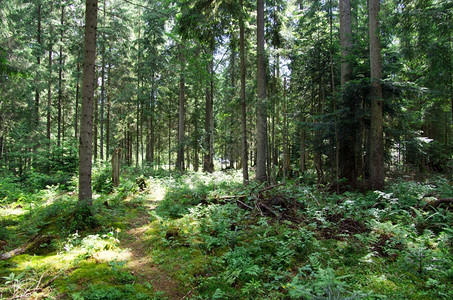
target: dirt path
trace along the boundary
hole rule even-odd
[[[129,228],[126,233],[125,237],[121,239],[121,246],[128,250],[130,254],[127,264],[132,273],[136,276],[138,283],[143,284],[150,283],[153,287],[154,291],[160,291],[169,299],[181,299],[185,297],[180,291],[178,283],[169,276],[160,266],[153,262],[151,256],[149,255],[150,247],[146,242],[146,233],[149,228],[149,223],[150,217],[149,212],[157,207],[158,203],[164,198],[164,192],[163,188],[153,188],[153,191],[146,195],[144,206],[144,210],[138,210],[138,215],[129,221]]]

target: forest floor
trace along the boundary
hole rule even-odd
[[[165,190],[160,186],[155,186],[153,190],[145,193],[141,195],[144,200],[140,203],[141,207],[138,207],[138,213],[132,218],[127,221],[127,231],[119,237],[120,243],[120,247],[130,252],[126,265],[133,275],[135,275],[137,283],[144,285],[149,283],[154,287],[154,291],[158,292],[162,292],[162,296],[168,297],[170,299],[182,299],[184,295],[182,294],[178,283],[172,279],[170,275],[157,264],[153,260],[149,253],[151,248],[147,243],[146,233],[150,228],[150,212],[156,209],[160,201],[164,200]]]
[[[313,179],[283,181],[267,187],[256,183],[243,187],[240,172],[229,172],[173,174],[163,171],[144,174],[133,170],[123,174],[121,185],[114,189],[109,182],[110,169],[106,168],[94,173],[93,221],[90,227],[78,221],[76,185],[50,187],[25,194],[20,186],[0,180],[0,259],[0,299],[72,299],[76,300],[121,299],[326,299],[330,298],[393,299],[451,299],[453,295],[453,214],[451,208],[453,193],[452,182],[442,177],[421,181],[402,180],[389,183],[385,191],[351,192],[335,195],[328,187],[316,186]],[[2,255],[19,248],[10,259],[1,259]]]

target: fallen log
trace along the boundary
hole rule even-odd
[[[449,198],[442,198],[435,200],[431,202],[426,203],[423,208],[425,209],[426,208],[431,207],[436,208],[442,204],[446,204],[450,205],[453,204],[453,197]]]
[[[48,242],[50,237],[48,236],[35,235],[35,236],[30,239],[27,243],[13,250],[0,254],[0,261],[6,260],[11,258],[14,256],[22,254],[46,242]]]

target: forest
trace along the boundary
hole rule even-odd
[[[0,299],[453,299],[453,1],[445,0],[0,0]]]

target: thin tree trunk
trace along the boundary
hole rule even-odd
[[[333,15],[332,0],[330,0],[330,16],[329,20],[330,30],[330,47],[329,54],[330,60],[331,82],[331,88],[333,103],[334,122],[335,142],[335,173],[336,191],[338,195],[340,191],[339,188],[339,143],[338,126],[337,109],[336,98],[335,81],[334,66],[332,50],[333,50]],[[341,0],[340,1],[340,12],[341,10]]]
[[[50,30],[49,51],[48,55],[49,77],[48,91],[47,100],[47,106],[46,127],[46,133],[47,138],[49,141],[49,147],[50,149],[51,141],[51,122],[52,100],[52,67],[53,43],[52,39],[53,35],[53,27],[51,22],[50,25]],[[51,0],[51,5],[50,12],[52,12],[53,8],[53,3]]]
[[[266,166],[266,159],[267,155],[266,151],[267,133],[267,110],[266,87],[265,55],[264,38],[264,0],[258,0],[257,3],[257,88],[258,92],[257,115],[257,155],[256,178],[259,182],[267,181]]]
[[[38,3],[37,6],[37,42],[39,46],[37,57],[38,70],[40,69],[41,59],[42,44],[41,37],[42,33],[41,18],[41,3]],[[39,117],[40,96],[40,89],[37,85],[35,92],[35,122],[36,130],[39,126],[40,116]],[[39,75],[37,84],[39,84]]]
[[[79,127],[78,129],[79,113],[79,102],[80,84],[80,80],[79,76],[80,70],[80,61],[79,63],[80,57],[80,51],[77,60],[77,75],[76,82],[77,80],[76,86],[75,105],[74,127],[75,135],[75,139],[77,142],[79,135],[79,131],[78,133]]]
[[[184,50],[185,52],[184,46],[180,45],[180,67],[179,94],[179,101],[178,124],[178,145],[176,166],[180,171],[184,171],[185,167],[184,156],[184,147],[185,125],[185,66],[185,57]]]
[[[93,131],[94,129],[93,138],[93,142],[94,146],[93,153],[93,158],[95,162],[97,161],[98,157],[98,134],[99,114],[99,106],[98,102],[99,102],[95,97],[94,108],[94,126]],[[97,87],[97,80],[99,75],[95,70],[95,78],[96,81],[95,86],[95,90]]]
[[[62,126],[62,113],[63,91],[63,47],[64,27],[63,29],[64,23],[64,7],[60,1],[61,9],[61,17],[60,21],[61,29],[60,41],[59,58],[59,78],[58,87],[59,85],[58,92],[58,106],[57,104],[58,112],[58,118],[57,123],[58,121],[57,138],[57,146],[59,147],[61,146]]]
[[[214,71],[214,66],[213,57],[211,57],[207,67],[209,76],[209,84],[206,90],[206,99],[205,114],[206,112],[205,121],[205,133],[206,131],[205,142],[206,146],[205,153],[203,160],[203,171],[211,173],[214,171],[213,154],[213,136],[214,132],[213,108],[213,91],[214,85],[213,81]],[[213,40],[211,43],[211,53],[213,56],[214,49]]]
[[[306,148],[305,142],[306,138],[306,131],[304,127],[301,129],[300,136],[300,143],[299,162],[299,170],[302,176],[305,172],[306,168],[305,156]],[[305,119],[303,119],[303,122],[305,122]]]
[[[171,168],[171,126],[172,122],[171,113],[170,106],[171,108],[171,99],[169,98],[169,112],[168,129],[168,169],[170,172]]]
[[[247,185],[249,181],[248,166],[247,127],[247,118],[246,91],[246,76],[245,53],[245,28],[244,21],[243,0],[239,0],[240,2],[240,10],[241,8],[239,25],[240,27],[240,73],[241,89],[240,93],[241,101],[241,141],[242,163],[243,184]]]
[[[100,157],[101,161],[104,160],[104,114],[105,92],[105,47],[106,41],[105,32],[103,32],[102,46],[101,51],[101,55],[102,59],[101,64],[101,84],[100,107]],[[106,1],[104,0],[103,11],[103,15],[104,25],[105,27],[106,13]]]
[[[283,178],[287,178],[289,169],[290,163],[289,157],[288,142],[288,136],[287,115],[287,87],[286,89],[287,81],[285,76],[284,81],[283,88],[284,94],[283,101],[284,99],[283,108],[283,156],[284,154],[283,163]]]
[[[370,180],[369,184],[371,189],[382,189],[384,186],[384,156],[383,133],[383,112],[382,108],[383,104],[382,99],[382,87],[380,82],[382,77],[381,72],[381,55],[379,29],[379,20],[380,0],[369,0],[369,25],[370,47],[371,84],[371,117],[370,140]]]
[[[79,202],[83,202],[91,206],[92,202],[91,173],[92,163],[92,138],[93,116],[94,89],[95,77],[96,40],[97,18],[97,13],[98,5],[97,0],[86,0],[86,13],[84,51],[84,61],[82,81],[83,91],[81,122],[81,126],[79,153]]]
[[[110,123],[111,105],[110,92],[111,84],[110,75],[111,67],[110,63],[109,63],[107,71],[107,107],[106,126],[106,158],[108,158],[110,151]]]

